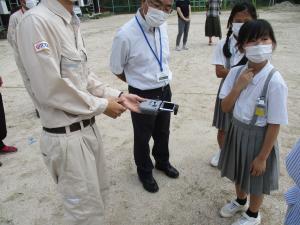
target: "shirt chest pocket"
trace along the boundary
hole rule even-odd
[[[61,74],[62,78],[68,79],[74,85],[78,88],[82,90],[86,89],[87,83],[88,70],[87,65],[87,58],[86,53],[84,49],[77,51],[70,52],[72,51],[66,51],[62,53],[61,58],[61,66],[60,64]]]

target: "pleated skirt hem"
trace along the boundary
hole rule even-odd
[[[265,135],[266,127],[261,127],[249,125],[243,123],[234,118],[233,118],[226,136],[224,148],[221,152],[218,168],[221,172],[221,177],[226,177],[240,186],[242,191],[254,195],[260,195],[265,194],[269,195],[271,191],[278,189],[279,165],[279,153],[278,144],[274,145],[273,149],[268,158],[266,164],[266,170],[264,174],[260,176],[252,176],[250,173],[251,164],[256,157],[260,152],[262,147]]]
[[[213,119],[212,126],[216,127],[218,130],[222,130],[227,131],[229,127],[231,119],[232,119],[232,113],[226,113],[222,111],[221,104],[221,99],[219,98],[219,94],[224,81],[224,79],[221,80],[216,98],[215,104],[214,113]]]

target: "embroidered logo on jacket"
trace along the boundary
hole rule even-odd
[[[35,44],[34,45],[35,52],[39,52],[45,50],[49,50],[49,45],[46,41],[43,41],[39,42]]]

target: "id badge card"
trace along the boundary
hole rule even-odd
[[[162,82],[170,80],[169,79],[169,74],[167,72],[163,71],[158,73],[157,74],[157,82]]]
[[[255,115],[261,117],[265,116],[266,114],[266,105],[264,100],[262,99],[258,99],[257,102],[255,110]]]

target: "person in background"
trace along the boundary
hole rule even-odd
[[[123,81],[128,83],[128,88],[130,93],[139,95],[144,98],[161,100],[170,102],[172,97],[171,88],[169,84],[172,78],[172,73],[169,67],[169,44],[166,21],[172,9],[172,0],[142,0],[141,6],[134,17],[119,29],[113,41],[112,50],[110,61],[110,67],[113,74]],[[153,176],[152,171],[154,167],[150,155],[150,151],[149,142],[152,136],[154,142],[152,150],[152,154],[155,160],[155,168],[162,171],[170,178],[177,178],[180,174],[171,164],[169,160],[169,148],[170,120],[171,116],[169,112],[161,112],[156,116],[140,114],[132,112],[131,115],[134,133],[134,157],[137,168],[137,174],[145,190],[152,193],[158,192],[159,188]]]
[[[176,46],[175,50],[179,51],[181,50],[180,45],[182,35],[183,33],[183,44],[182,49],[184,50],[188,50],[187,43],[189,29],[190,25],[191,17],[191,9],[190,0],[177,0],[176,3],[176,7],[178,18],[178,32],[176,40]]]
[[[289,188],[289,190],[285,193],[285,197],[288,207],[286,214],[285,221],[284,225],[296,225],[300,224],[300,172],[299,174],[300,168],[300,138],[288,155],[287,154],[286,161],[286,165],[287,171],[290,176],[293,180],[295,184],[293,187]]]
[[[212,37],[219,37],[220,40],[222,37],[221,27],[220,22],[220,18],[219,18],[221,2],[220,0],[208,0],[206,4],[206,12],[205,31],[205,36],[208,37],[209,37],[209,45],[212,45]]]
[[[1,91],[1,86],[2,88],[3,82],[1,75],[0,78],[0,154],[3,154],[15,152],[17,151],[17,148],[12,146],[5,145],[3,141],[6,137],[7,135],[7,131],[5,115],[3,103]],[[2,165],[1,161],[0,164],[1,165]]]
[[[23,16],[26,11],[36,6],[37,2],[36,0],[20,0],[20,2],[21,8],[10,16],[8,30],[7,35],[7,39],[10,45],[14,48],[15,48],[16,42],[15,38],[16,39],[15,35],[17,27]]]
[[[18,57],[19,57],[17,48],[16,37],[16,32],[17,26],[21,20],[25,12],[31,9],[37,5],[37,0],[20,0],[20,2],[21,8],[10,16],[9,24],[8,29],[7,35],[7,39],[9,43],[13,49],[16,63],[18,63]],[[37,109],[35,109],[37,117],[39,118],[39,113]],[[23,72],[19,70],[21,74]]]

